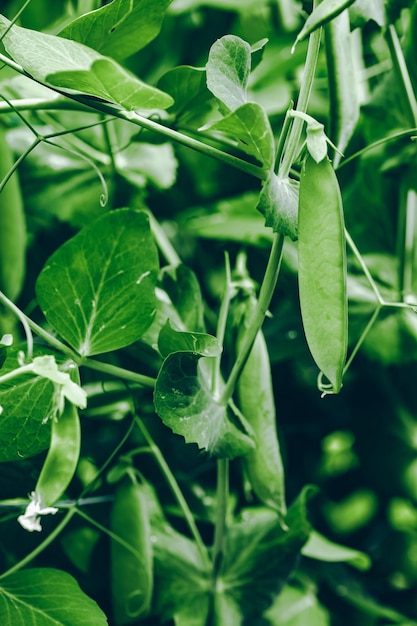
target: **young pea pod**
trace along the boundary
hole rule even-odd
[[[74,475],[79,459],[81,435],[79,417],[77,407],[66,400],[62,415],[52,420],[51,435],[51,443],[35,488],[35,492],[44,506],[48,507],[52,505],[63,495]]]
[[[298,236],[299,282],[299,294],[302,319],[307,342],[311,353],[317,365],[331,384],[320,387],[323,391],[329,393],[339,393],[342,383],[343,368],[346,360],[348,332],[346,248],[345,243],[343,211],[341,195],[336,175],[330,162],[327,158],[318,163],[309,155],[305,160],[301,174],[300,183]]]
[[[113,538],[111,544],[111,580],[114,618],[116,626],[134,623],[148,614],[151,606],[153,587],[153,561],[151,545],[151,533],[146,496],[142,487],[131,472],[127,472],[117,488],[111,516],[111,525],[112,531],[119,539]]]
[[[275,407],[268,349],[262,331],[259,331],[247,361],[237,384],[236,390],[240,409],[250,425],[253,431],[256,447],[243,457],[244,470],[257,497],[265,504],[278,511],[282,519],[286,514],[284,472],[277,435]],[[242,342],[246,331],[244,319],[239,328],[237,343],[237,349]],[[255,299],[251,297],[245,316],[245,322],[250,321],[250,313],[255,305]]]
[[[0,124],[0,247],[0,289],[12,300],[17,298],[22,288],[25,275],[25,257],[26,235],[25,221],[23,203],[16,171],[1,190],[2,182],[9,173],[14,164],[10,148],[6,140],[6,132],[4,126]]]

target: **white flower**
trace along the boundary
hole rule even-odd
[[[52,507],[44,507],[40,495],[32,491],[29,497],[30,501],[24,514],[18,517],[18,521],[22,527],[30,532],[36,531],[39,532],[43,530],[40,522],[40,515],[56,514],[58,512],[58,508]]]

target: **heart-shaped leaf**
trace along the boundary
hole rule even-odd
[[[250,45],[239,37],[232,35],[226,35],[214,43],[210,49],[209,56],[206,68],[207,76],[207,87],[220,102],[226,111],[233,111],[247,102],[247,95],[246,90],[251,67],[251,50]]]
[[[155,297],[154,292],[158,267],[157,251],[149,227],[148,218],[145,213],[121,209],[102,216],[60,247],[48,260],[37,280],[36,289],[39,304],[47,320],[66,341],[83,356],[98,354],[118,349],[136,341],[151,324],[155,313]]]
[[[168,356],[163,365],[158,376],[155,389],[155,409],[165,424],[177,434],[182,435],[187,443],[196,443],[201,448],[220,457],[232,458],[245,454],[255,446],[252,439],[242,431],[229,419],[227,407],[218,404],[211,393],[199,362],[201,355],[188,352],[177,352]]]
[[[299,191],[299,183],[289,178],[280,178],[272,171],[271,171],[261,190],[258,203],[257,208],[265,217],[265,225],[272,227],[274,232],[279,232],[290,237],[293,241],[297,239],[298,229],[298,213]]]

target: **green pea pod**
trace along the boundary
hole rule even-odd
[[[26,230],[23,203],[16,171],[7,182],[0,193],[0,288],[10,299],[15,300],[21,292],[25,275],[25,260]],[[0,124],[0,185],[13,166],[13,158],[7,141],[5,128]]]
[[[151,605],[153,588],[153,561],[151,545],[151,531],[146,498],[143,488],[129,471],[118,486],[116,492],[111,515],[111,525],[112,531],[119,539],[113,538],[111,544],[111,580],[114,618],[116,626],[133,623],[137,623],[138,619],[144,617],[149,613]]]
[[[338,182],[334,169],[327,158],[318,163],[309,155],[303,165],[300,181],[298,240],[299,278],[299,294],[302,319],[307,342],[311,353],[317,365],[330,382],[331,387],[323,386],[322,390],[328,393],[339,393],[342,383],[343,368],[346,360],[348,333],[346,250],[342,201]]]
[[[313,10],[307,19],[297,37],[294,46],[300,41],[304,40],[313,32],[331,20],[352,4],[356,0],[323,0]]]
[[[77,408],[66,400],[63,413],[56,419],[52,420],[51,437],[51,443],[43,466],[36,485],[35,491],[45,508],[53,505],[62,496],[73,477],[77,466],[80,450],[80,426]]]
[[[240,409],[252,428],[256,447],[243,457],[244,469],[254,492],[263,503],[278,511],[283,518],[286,514],[284,472],[277,435],[275,407],[268,349],[262,331],[259,331],[247,361],[237,384],[236,390]],[[245,333],[245,323],[240,323],[237,341],[237,348],[242,343]],[[245,316],[248,321],[255,304],[255,299],[251,298]]]

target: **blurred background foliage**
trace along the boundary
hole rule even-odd
[[[267,613],[270,622],[279,626],[372,626],[417,623],[417,319],[412,312],[393,309],[381,312],[347,374],[340,396],[320,398],[316,385],[317,371],[306,346],[298,310],[296,245],[288,242],[278,286],[264,329],[272,362],[279,431],[285,464],[288,501],[292,501],[306,483],[314,483],[321,489],[310,505],[313,527],[332,540],[365,552],[373,562],[367,571],[303,557],[286,590]],[[216,318],[223,285],[225,249],[233,259],[245,249],[252,277],[261,282],[272,235],[255,209],[260,181],[183,147],[168,145],[156,135],[116,122],[62,136],[58,142],[71,148],[72,153],[43,143],[23,161],[19,171],[27,224],[27,273],[18,304],[36,319],[39,314],[34,298],[34,281],[46,258],[71,234],[109,208],[148,206],[169,236],[185,263],[196,272],[205,299],[208,324]],[[267,38],[262,60],[250,76],[250,96],[266,108],[277,138],[290,101],[296,101],[306,50],[305,41],[289,51],[312,3],[289,0],[173,0],[159,35],[151,44],[125,62],[143,80],[170,90],[178,79],[168,73],[180,64],[204,69],[211,44],[224,34],[237,34],[251,44]],[[415,144],[405,138],[383,145],[344,166],[339,172],[348,228],[382,294],[394,301],[401,297],[402,219],[404,198],[417,189]],[[370,143],[416,125],[403,101],[383,28],[395,19],[414,89],[417,81],[415,2],[391,3],[357,0],[351,8],[356,97],[360,105],[360,117],[345,153],[347,157]],[[141,412],[148,415],[149,427],[182,485],[203,528],[214,512],[213,460],[198,458],[193,446],[186,447],[152,419],[150,392],[142,392]],[[84,588],[106,609],[105,538],[80,522],[42,555],[37,562],[74,571]],[[115,403],[104,407],[92,402],[83,422],[83,454],[77,476],[79,484],[86,483],[123,433],[123,405],[115,395]],[[32,0],[18,21],[25,27],[56,33],[76,15],[98,7],[98,0]],[[216,116],[216,104],[195,72],[189,102],[177,103],[165,122],[181,131],[201,137],[198,129]],[[375,309],[375,296],[355,258],[349,258],[350,302],[350,342],[353,347]],[[42,458],[3,465],[0,474],[1,498],[14,497],[17,489],[24,495],[34,483]],[[25,116],[43,135],[90,124],[93,115],[52,110],[25,112]],[[333,112],[330,106],[326,53],[323,45],[309,111],[329,129]],[[159,356],[142,342],[118,353],[118,364],[155,374]],[[33,546],[34,537],[20,535],[17,525],[10,524],[1,545],[3,566]],[[0,74],[1,88],[8,97],[36,97],[43,89],[3,68]],[[16,115],[1,116],[16,158],[34,139]],[[174,519],[177,513],[152,461],[144,461],[141,470],[149,475]],[[232,491],[236,506],[246,501],[238,460],[232,464]],[[2,12],[11,19],[20,8],[21,0],[1,1]],[[101,171],[109,189],[109,205],[101,207],[102,185],[91,162]],[[86,384],[95,384],[94,374],[89,372]],[[417,285],[413,274],[410,284],[414,292]],[[13,323],[3,314],[4,327]],[[414,245],[409,252],[416,263]]]

